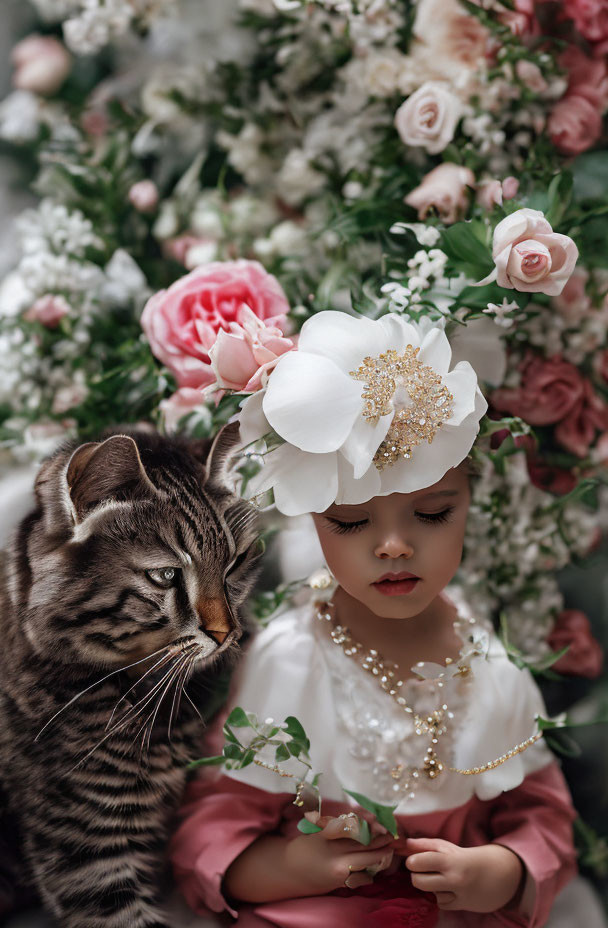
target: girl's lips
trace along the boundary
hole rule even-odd
[[[410,578],[398,580],[391,580],[387,579],[373,583],[372,586],[381,593],[388,596],[396,596],[408,594],[414,590],[420,578],[416,577],[410,577]]]

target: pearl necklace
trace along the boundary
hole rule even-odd
[[[388,694],[404,713],[411,717],[416,735],[429,735],[430,739],[422,764],[418,766],[405,766],[399,763],[390,772],[395,781],[394,792],[405,793],[410,800],[415,797],[415,787],[423,777],[434,781],[446,768],[438,756],[436,748],[440,737],[448,732],[446,719],[454,718],[445,702],[425,717],[419,716],[400,692],[405,683],[399,676],[398,664],[384,660],[375,649],[366,650],[362,644],[354,639],[346,626],[334,623],[334,603],[316,602],[317,618],[324,623],[329,623],[331,640],[343,650],[344,654],[377,679],[379,685]],[[448,771],[465,775],[478,775],[499,766],[517,754],[521,753],[542,737],[542,732],[537,732],[499,757],[473,768],[464,768],[447,767]],[[471,671],[467,664],[460,664],[452,676],[466,677]],[[450,657],[444,661],[446,667],[454,663]],[[438,680],[437,686],[442,688],[443,682]]]

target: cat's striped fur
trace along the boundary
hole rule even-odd
[[[159,901],[165,844],[185,780],[185,763],[197,755],[202,724],[183,687],[205,678],[218,653],[234,652],[240,631],[239,608],[250,588],[259,551],[250,508],[223,486],[222,463],[233,436],[222,436],[206,463],[198,445],[136,430],[82,446],[62,450],[43,464],[36,482],[37,508],[20,525],[0,579],[0,783],[18,823],[26,875],[61,928],[149,928],[166,924]]]

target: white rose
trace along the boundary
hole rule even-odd
[[[455,129],[462,112],[461,101],[442,82],[427,82],[408,98],[399,108],[395,114],[394,120],[397,131],[405,144],[425,148],[431,155],[443,151],[454,135]]]

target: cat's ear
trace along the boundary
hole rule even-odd
[[[68,463],[65,476],[74,521],[79,523],[96,507],[109,500],[122,501],[135,499],[152,498],[156,491],[143,466],[136,443],[132,438],[124,435],[115,435],[102,442],[92,442],[84,444],[74,451]]]
[[[229,484],[228,473],[228,463],[232,452],[237,448],[240,438],[238,421],[228,423],[222,427],[215,438],[208,453],[205,466],[206,474],[206,482],[225,487]]]

